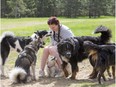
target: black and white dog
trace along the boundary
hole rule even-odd
[[[94,37],[90,36],[88,36],[74,37],[68,38],[60,42],[57,46],[58,52],[63,62],[63,70],[66,77],[73,79],[75,79],[77,71],[78,71],[78,62],[80,62],[89,56],[88,55],[84,50],[83,43],[85,41],[90,41],[96,44],[106,44],[108,41],[109,43],[109,41],[111,37],[111,32],[107,27],[103,26],[99,26],[94,32],[95,33],[101,33],[101,36]],[[98,72],[96,72],[96,74],[92,77],[95,77],[96,76]]]
[[[1,49],[1,56],[0,61],[1,59],[0,68],[0,75],[3,76],[4,76],[4,67],[3,67],[5,64],[6,59],[7,59],[10,52],[11,47],[12,48],[16,50],[16,51],[20,53],[24,48],[24,47],[30,43],[30,42],[35,40],[35,39],[39,37],[43,43],[45,42],[43,42],[45,37],[49,36],[51,34],[47,31],[45,30],[41,30],[39,31],[33,32],[35,33],[31,36],[25,37],[21,37],[15,36],[13,32],[4,32],[1,37],[0,42],[1,47],[0,45]]]
[[[10,72],[9,76],[10,80],[14,83],[22,83],[29,82],[33,80],[36,80],[35,75],[35,67],[37,58],[36,54],[38,51],[42,43],[41,42],[40,38],[39,38],[35,40],[30,43],[28,44],[30,45],[26,45],[23,51],[20,52],[17,59],[15,63],[15,65],[14,69]],[[31,75],[30,71],[30,67],[31,68],[33,75]]]

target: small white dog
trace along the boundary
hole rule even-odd
[[[64,75],[62,74],[61,76],[60,70],[59,72],[58,66],[56,62],[57,58],[56,60],[56,57],[51,56],[50,58],[49,56],[46,66],[46,73],[47,77],[62,77]]]

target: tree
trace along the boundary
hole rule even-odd
[[[9,9],[7,2],[9,0],[1,0],[1,17],[7,17],[7,15],[10,11],[10,7]]]
[[[43,17],[46,16],[44,17],[55,15],[56,3],[55,4],[56,0],[36,0],[37,6],[36,4],[37,8],[37,16],[42,17]]]
[[[26,16],[29,17],[35,17],[36,15],[37,10],[36,5],[36,1],[34,0],[24,0],[25,5],[26,9]]]
[[[95,18],[96,17],[100,17],[102,15],[113,15],[114,13],[114,2],[116,1],[112,0],[89,0],[89,5],[88,3],[89,9],[89,18],[94,17]]]
[[[24,17],[26,13],[27,9],[26,8],[26,4],[22,1],[24,0],[8,0],[7,3],[8,5],[11,10],[11,13],[10,11],[8,15],[11,17],[16,17],[14,18],[20,17]]]
[[[1,16],[4,17],[42,17],[57,16],[74,17],[74,18],[80,16],[89,16],[89,18],[94,17],[92,18],[100,17],[102,15],[106,16],[107,15],[111,15],[115,16],[115,0],[1,0]]]
[[[100,17],[100,6],[101,6],[99,2],[101,1],[102,2],[101,0],[89,0],[89,6],[88,4],[89,8],[89,18],[94,17],[94,18],[99,17]]]
[[[65,4],[64,8],[65,6],[64,11],[65,9],[64,13],[66,17],[78,17],[76,16],[80,14],[80,10],[81,4],[80,0],[65,0],[65,2],[64,6]]]

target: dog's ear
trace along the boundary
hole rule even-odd
[[[40,32],[39,30],[37,35],[41,38],[42,38],[42,35],[41,30]]]
[[[35,34],[35,39],[37,39],[37,36]]]
[[[33,33],[37,34],[37,30],[36,32]]]
[[[73,47],[74,54],[76,52],[77,52],[80,47],[79,42],[78,40],[72,37],[68,39],[70,40],[68,41],[72,42],[70,43]]]
[[[56,57],[54,57],[50,60],[57,60]]]
[[[55,58],[54,56],[53,60],[57,60],[56,56]]]
[[[60,54],[62,51],[61,47],[62,49],[62,43],[60,43],[57,45],[57,49]]]
[[[36,32],[33,32],[38,35],[39,33],[38,29]]]
[[[35,32],[34,32],[35,34],[37,33]]]
[[[57,48],[61,48],[62,44],[62,42],[60,42],[59,44],[58,42]]]

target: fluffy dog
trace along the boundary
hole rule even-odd
[[[110,45],[112,44],[108,45],[97,45],[89,41],[85,41],[84,43],[84,47],[85,49],[89,54],[89,56],[90,62],[96,71],[98,71],[98,80],[101,85],[101,78],[102,76],[105,82],[106,80],[106,79],[104,75],[105,70],[107,69],[108,73],[110,72],[108,70],[111,65],[112,67],[112,74],[114,79],[115,77],[115,45],[114,44]]]
[[[83,43],[83,42],[89,40],[87,41],[92,41],[93,43],[100,44],[104,44],[108,43],[111,37],[111,31],[107,28],[104,26],[100,26],[93,32],[96,33],[101,33],[101,36],[96,37],[88,36],[74,37],[68,38],[62,41],[57,45],[58,51],[59,54],[63,62],[63,69],[66,77],[73,79],[75,79],[76,74],[78,70],[78,62],[80,62],[89,56],[87,54],[84,50]],[[70,66],[70,70],[68,67],[68,70],[66,69],[67,65]],[[93,77],[97,76],[97,72],[92,76]]]
[[[38,51],[41,45],[41,43],[40,39],[38,39],[36,40],[31,42],[29,45],[25,46],[24,50],[19,54],[17,60],[16,60],[14,69],[11,71],[9,76],[10,80],[14,83],[21,83],[24,82],[22,83],[29,82],[32,80],[30,79],[34,79],[35,81],[35,69],[36,61],[37,59],[36,54]],[[32,72],[33,74],[31,78],[30,70],[30,66],[32,68]]]
[[[56,57],[51,56],[50,58],[49,56],[46,66],[46,71],[47,77],[55,77],[58,73],[58,67],[56,61]]]
[[[67,39],[66,39],[63,41],[59,43],[57,47],[58,47],[58,51],[61,58],[63,62],[62,66],[64,73],[67,78],[75,79],[76,74],[78,70],[78,67],[77,62],[82,60],[78,58],[79,50],[80,46],[78,40],[73,38],[69,38]]]
[[[11,47],[12,48],[16,50],[16,51],[20,53],[24,48],[24,47],[30,43],[30,42],[35,40],[35,39],[39,37],[41,40],[42,41],[43,41],[45,37],[49,36],[50,34],[48,31],[44,30],[40,31],[33,32],[35,33],[31,36],[25,37],[19,37],[15,36],[13,32],[4,32],[1,37],[0,44],[1,49],[1,53],[0,57],[1,55],[0,61],[1,59],[0,70],[0,75],[3,76],[4,76],[4,67],[6,59],[7,59],[10,52]]]

